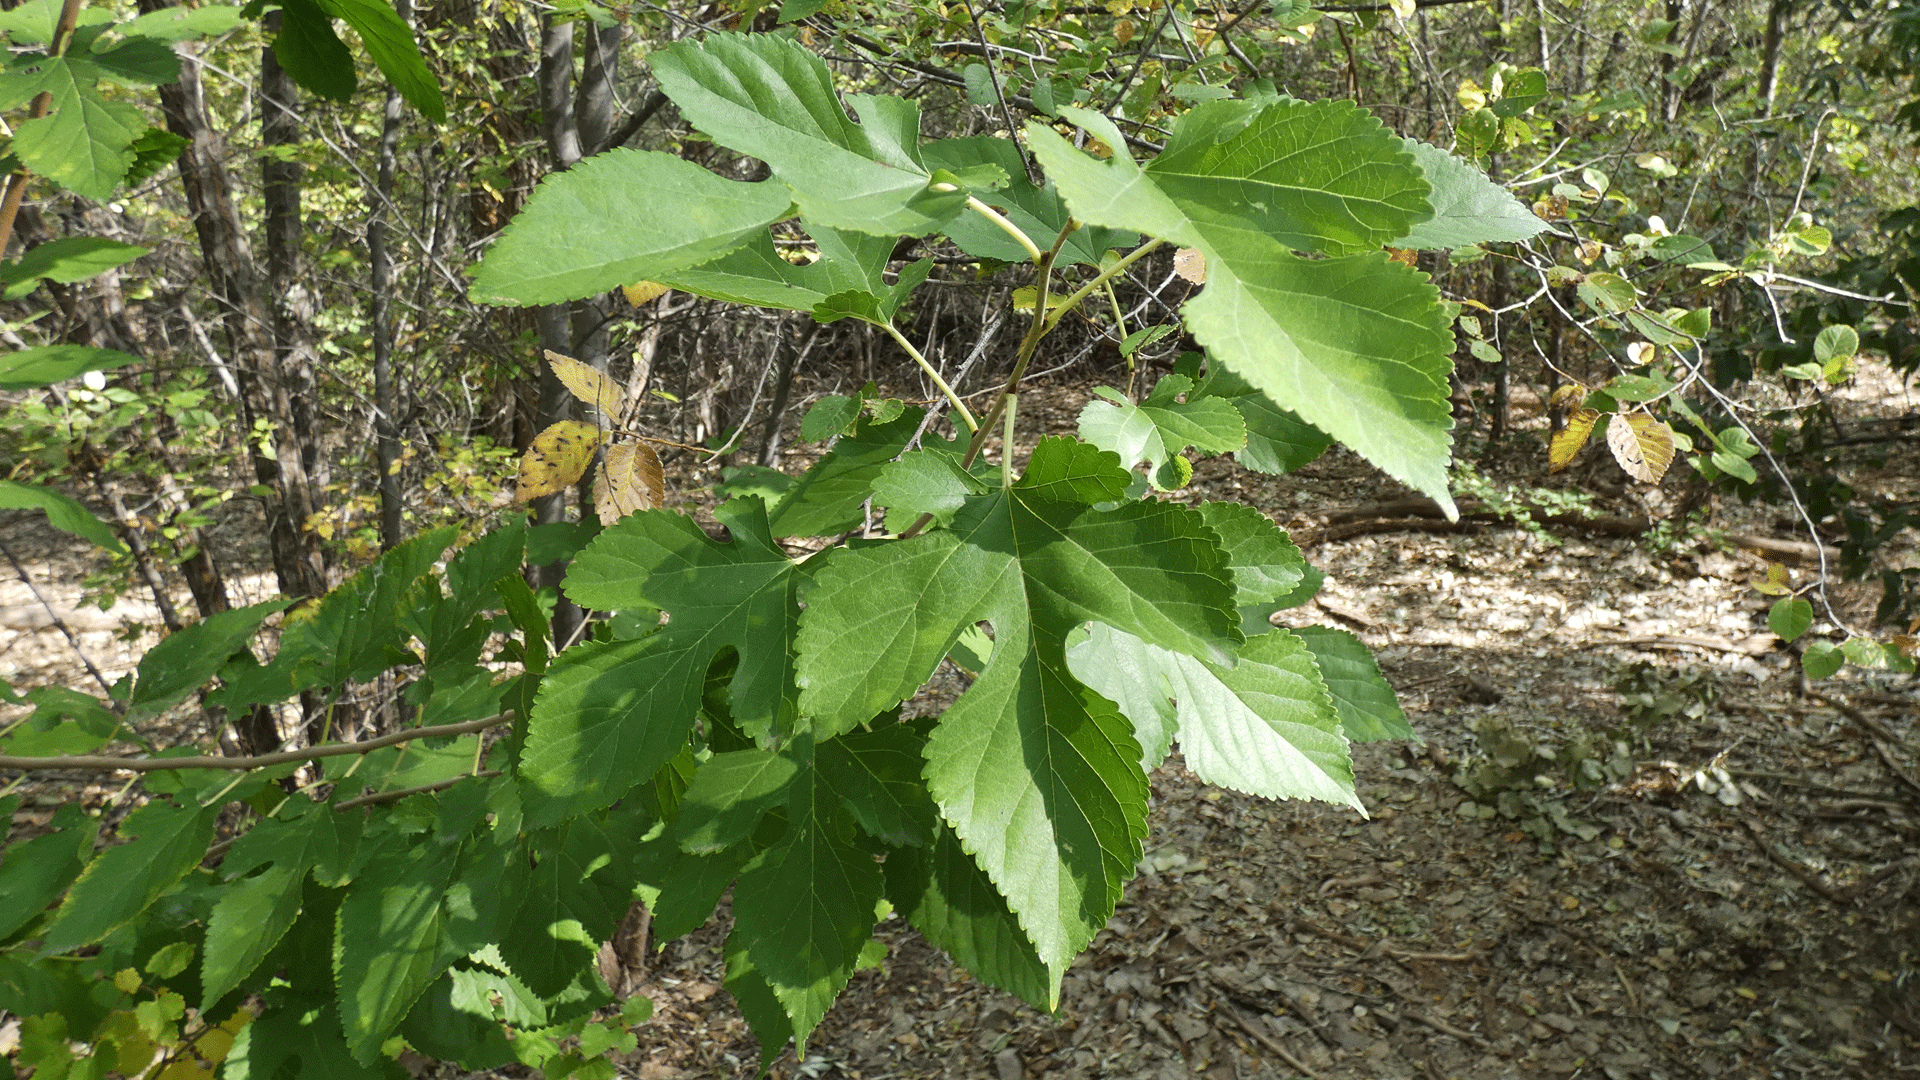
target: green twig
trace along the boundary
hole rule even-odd
[[[1100,273],[1061,302],[1054,311],[1048,313],[1046,328],[1049,332],[1064,315],[1072,310],[1089,295],[1120,274],[1137,261],[1166,244],[1164,239],[1153,239],[1137,248]]]
[[[976,419],[963,400],[916,347],[889,322],[878,325],[906,351],[938,388],[958,414],[970,434],[974,433],[978,427]]]

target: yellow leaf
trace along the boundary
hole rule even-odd
[[[575,421],[563,421],[550,426],[535,437],[531,447],[522,459],[515,501],[525,501],[559,492],[578,481],[585,474],[603,434],[593,425]]]
[[[1116,23],[1113,29],[1114,37],[1119,44],[1124,45],[1131,40],[1135,33],[1135,26],[1132,21],[1123,19]]]
[[[1607,440],[1616,460],[1630,476],[1645,483],[1658,484],[1671,464],[1675,453],[1675,443],[1672,431],[1663,423],[1644,413],[1613,414],[1608,423]]]
[[[115,973],[112,979],[113,985],[123,993],[130,994],[137,992],[142,984],[142,978],[139,972],[133,968],[125,968]]]
[[[595,510],[603,526],[610,526],[628,514],[660,506],[665,496],[664,472],[658,454],[646,443],[619,443],[607,446],[594,492]]]
[[[1463,79],[1456,91],[1457,100],[1462,108],[1468,110],[1478,109],[1487,106],[1487,95],[1473,79]]]
[[[652,281],[642,281],[634,284],[623,286],[622,291],[629,303],[637,308],[669,292],[669,287]]]
[[[1416,10],[1416,0],[1388,0],[1388,7],[1402,20],[1412,18]]]
[[[1590,390],[1582,384],[1576,382],[1564,384],[1556,388],[1550,396],[1549,401],[1549,407],[1558,407],[1576,405],[1583,401]]]
[[[599,411],[610,420],[619,418],[624,401],[623,392],[605,374],[582,362],[547,349],[545,356],[557,377],[574,397]]]
[[[1588,408],[1580,410],[1569,418],[1566,427],[1551,436],[1549,448],[1549,472],[1553,473],[1565,470],[1586,443],[1599,417],[1598,410]]]
[[[1417,268],[1418,264],[1418,253],[1416,249],[1386,248],[1391,261],[1410,267]]]
[[[1195,248],[1178,248],[1174,254],[1173,267],[1175,273],[1180,277],[1195,284],[1205,284],[1207,270],[1205,256]]]

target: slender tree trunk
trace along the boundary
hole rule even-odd
[[[392,550],[403,538],[403,499],[399,469],[401,459],[400,428],[404,406],[393,376],[393,323],[391,313],[391,255],[388,248],[388,216],[392,211],[398,141],[402,123],[403,100],[391,86],[386,90],[375,193],[367,229],[370,281],[370,320],[372,324],[376,458],[380,507],[380,541],[382,550]],[[411,0],[396,0],[395,9],[403,22],[411,23]]]
[[[325,593],[332,584],[328,554],[308,522],[325,508],[331,466],[325,450],[318,407],[317,355],[312,342],[311,324],[315,299],[304,280],[300,244],[305,230],[300,211],[304,167],[284,152],[299,141],[298,89],[270,46],[262,49],[258,97],[262,141],[263,229],[266,240],[265,284],[270,305],[274,360],[269,397],[275,428],[273,435],[284,513],[277,525],[276,543],[290,549],[297,579],[289,593],[314,597]],[[278,33],[279,15],[267,16],[267,30]]]

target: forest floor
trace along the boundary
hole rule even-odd
[[[1369,816],[1329,805],[1267,801],[1203,785],[1173,757],[1157,771],[1148,851],[1119,911],[1067,977],[1059,1016],[1047,1016],[971,979],[894,918],[881,925],[885,964],[859,973],[797,1062],[791,1050],[773,1067],[776,1078],[1063,1080],[1312,1077],[1328,1080],[1498,1080],[1502,1078],[1891,1077],[1920,1074],[1920,692],[1912,677],[1854,670],[1808,688],[1793,655],[1766,630],[1765,562],[1717,538],[1721,531],[1795,538],[1777,512],[1723,504],[1708,527],[1633,537],[1407,519],[1392,503],[1405,493],[1357,459],[1338,450],[1298,473],[1268,478],[1216,461],[1198,468],[1194,496],[1244,498],[1288,527],[1329,580],[1317,601],[1287,616],[1350,628],[1373,646],[1422,742],[1355,746],[1356,773]],[[721,986],[726,909],[711,925],[614,974],[657,1008],[619,1073],[646,1080],[751,1076],[758,1050]],[[16,686],[89,681],[38,600],[18,581],[0,585],[0,667]],[[108,680],[130,667],[141,638],[117,629],[138,606],[76,613],[80,577],[66,558],[26,568]],[[1510,455],[1482,464],[1489,479],[1542,483],[1538,437],[1523,431]],[[1023,395],[1022,414],[1070,432],[1084,386]],[[1920,484],[1920,456],[1911,452],[1850,477],[1864,491]],[[1601,508],[1614,515],[1672,504],[1627,491],[1603,461],[1585,479],[1617,494]],[[1870,611],[1878,588],[1842,590],[1839,607],[1851,621]]]

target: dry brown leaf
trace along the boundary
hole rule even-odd
[[[584,475],[602,438],[602,432],[594,425],[576,421],[561,421],[549,427],[536,436],[522,460],[515,501],[524,501],[556,493],[576,482]]]
[[[1409,267],[1418,268],[1418,251],[1414,249],[1406,249],[1389,247],[1385,249],[1392,261]]]
[[[1673,433],[1667,425],[1644,413],[1614,414],[1608,424],[1607,441],[1617,461],[1630,476],[1645,483],[1657,484],[1671,465],[1676,449]]]
[[[629,303],[637,308],[669,292],[669,287],[652,281],[642,281],[634,284],[623,286],[622,291]]]
[[[1551,436],[1549,447],[1549,473],[1556,473],[1567,468],[1585,445],[1601,414],[1595,409],[1583,408],[1568,418],[1567,426]]]
[[[1195,248],[1179,248],[1174,252],[1173,267],[1175,274],[1187,281],[1197,284],[1204,284],[1206,279],[1206,261],[1204,255]]]
[[[545,356],[556,375],[569,392],[582,402],[596,409],[610,420],[615,420],[620,416],[624,401],[624,395],[620,388],[603,373],[582,362],[547,349]]]
[[[664,472],[660,458],[650,445],[637,443],[614,443],[607,447],[594,491],[595,510],[602,526],[610,526],[628,514],[661,506],[665,495]]]

